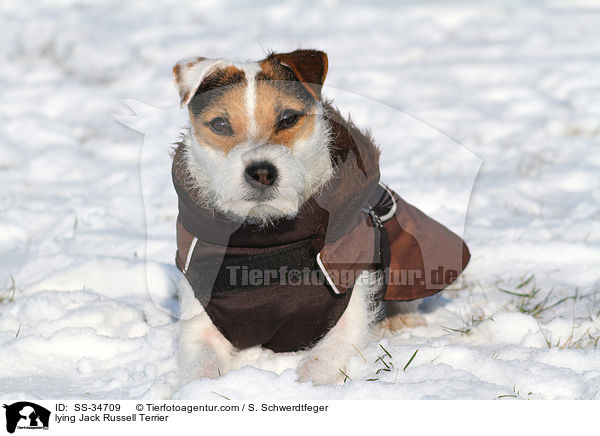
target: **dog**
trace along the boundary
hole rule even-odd
[[[181,313],[178,358],[182,383],[203,377],[217,377],[236,367],[239,350],[260,347],[299,354],[298,381],[334,385],[344,380],[344,370],[351,355],[367,341],[370,326],[383,315],[383,300],[411,300],[433,294],[454,282],[470,258],[464,241],[416,209],[379,181],[379,151],[369,134],[359,129],[321,96],[328,67],[327,54],[317,50],[298,50],[287,53],[271,53],[259,62],[237,62],[199,57],[181,60],[172,68],[181,106],[187,108],[190,122],[173,154],[173,180],[179,201],[176,265],[185,275],[179,290]]]

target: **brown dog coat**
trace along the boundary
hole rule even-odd
[[[379,181],[379,152],[372,140],[326,103],[325,115],[331,128],[331,153],[336,172],[332,181],[320,192],[303,205],[294,219],[282,219],[268,226],[232,221],[206,205],[196,193],[187,176],[183,156],[185,144],[179,144],[174,156],[173,180],[179,201],[176,264],[189,281],[198,299],[217,328],[238,349],[261,345],[278,352],[295,351],[312,346],[335,325],[347,307],[356,280],[363,270],[381,271],[384,278],[379,297],[388,300],[411,300],[432,295],[454,282],[468,263],[470,254],[461,238],[407,202]]]

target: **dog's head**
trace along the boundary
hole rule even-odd
[[[313,50],[298,50],[284,54],[271,54],[262,61],[242,63],[231,62],[219,59],[194,58],[181,60],[173,68],[175,83],[181,99],[181,105],[188,107],[191,124],[190,134],[187,140],[184,161],[195,188],[208,205],[234,218],[267,223],[282,217],[294,217],[302,204],[331,178],[333,170],[329,149],[328,125],[324,118],[321,91],[327,70],[327,57],[325,53]]]

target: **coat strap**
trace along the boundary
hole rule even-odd
[[[183,268],[183,273],[186,274],[190,264],[190,262],[192,258],[196,244],[198,239],[194,237],[191,242],[189,247],[185,264]]]

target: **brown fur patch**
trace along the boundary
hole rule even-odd
[[[304,101],[273,86],[271,82],[261,81],[257,81],[256,98],[256,103],[254,116],[256,121],[257,129],[257,139],[260,141],[265,141],[270,143],[284,145],[291,149],[296,141],[307,138],[313,131],[315,123],[314,105],[309,105]],[[302,113],[295,125],[286,129],[277,130],[277,125],[280,116],[287,108]]]
[[[260,62],[261,69],[257,78],[259,80],[282,80],[297,81],[297,78],[293,74],[290,69],[284,67],[272,56],[271,56]]]
[[[206,106],[198,113],[193,112],[191,106],[189,112],[193,131],[198,142],[223,151],[227,153],[238,144],[246,140],[248,127],[248,118],[245,103],[245,96],[246,86],[242,84],[226,86],[210,98]],[[233,132],[232,135],[224,136],[214,132],[208,125],[213,119],[219,117],[226,118],[231,126]]]
[[[245,139],[248,123],[245,105],[245,93],[247,82],[243,71],[233,66],[217,69],[204,79],[188,106],[193,132],[198,141],[209,146],[222,150],[227,153],[236,145]],[[220,135],[212,130],[209,125],[212,120],[219,117],[224,118],[228,120],[233,131],[231,135]]]
[[[321,99],[321,86],[323,85],[328,69],[328,56],[323,52],[315,50],[304,50],[300,49],[289,53],[273,54],[270,56],[276,59],[281,64],[292,70],[296,78],[303,83],[308,92],[318,99]]]
[[[284,92],[304,101],[308,104],[313,104],[315,96],[307,87],[306,84],[301,83],[289,67],[284,66],[272,55],[260,62],[261,68],[256,77],[257,82],[264,81],[270,82],[271,86],[279,89]]]

